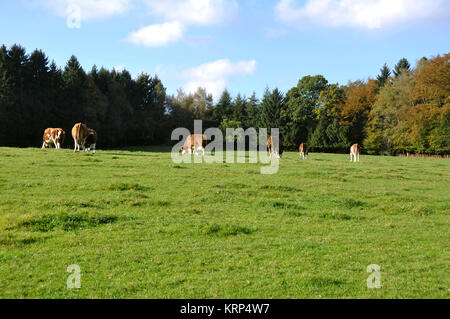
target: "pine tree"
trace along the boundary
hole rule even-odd
[[[1,128],[7,132],[15,131],[17,127],[26,128],[30,123],[29,111],[30,105],[28,93],[28,89],[29,71],[27,67],[29,58],[24,48],[18,45],[13,45],[7,52],[5,63],[6,90],[5,94],[6,112],[1,114],[2,117],[7,119],[5,126]],[[22,132],[25,134],[17,134],[6,138],[3,145],[12,146],[28,146],[32,144],[29,138],[28,132]]]
[[[71,56],[65,67],[63,74],[64,86],[64,95],[66,99],[66,103],[60,105],[61,109],[61,122],[64,127],[71,128],[76,123],[86,121],[83,117],[83,110],[86,102],[84,93],[86,86],[86,75],[80,64],[75,56]]]
[[[233,120],[241,123],[242,124],[246,123],[247,119],[246,98],[241,96],[240,92],[236,97],[233,102],[233,114],[232,118]]]
[[[220,98],[218,103],[216,105],[213,112],[213,117],[216,123],[216,125],[220,125],[220,124],[225,117],[230,118],[232,114],[232,100],[230,94],[228,90],[224,90]]]
[[[403,58],[399,60],[399,61],[396,65],[393,71],[395,77],[397,77],[403,72],[406,70],[406,71],[410,71],[410,65],[407,59],[405,58]]]
[[[377,76],[377,85],[379,88],[383,87],[388,80],[391,74],[391,72],[389,68],[386,63],[385,63],[381,69],[380,70],[381,74]]]
[[[285,103],[285,99],[282,93],[276,88],[271,92],[267,87],[261,104],[261,112],[260,123],[262,127],[268,129],[268,133],[273,128],[279,128],[281,131],[282,124],[281,113],[284,108]]]
[[[247,104],[246,108],[247,118],[244,124],[244,126],[248,128],[249,127],[258,128],[260,124],[259,122],[261,109],[259,100],[258,99],[255,92],[253,92],[253,93],[249,99],[248,99],[246,104]]]
[[[86,87],[84,92],[86,101],[89,101],[84,105],[83,112],[83,118],[87,126],[96,130],[99,135],[102,134],[102,122],[104,121],[106,112],[108,107],[108,101],[107,97],[103,94],[97,86],[94,79],[95,77],[95,72],[90,71],[92,72],[87,76],[86,81]]]

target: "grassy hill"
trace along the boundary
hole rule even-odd
[[[277,175],[260,175],[260,164],[173,164],[168,148],[156,148],[106,151],[90,154],[74,153],[70,150],[51,150],[0,148],[0,298],[349,298],[445,298],[449,298],[450,186],[450,161],[446,159],[431,159],[361,156],[361,163],[350,163],[348,155],[310,154],[308,161],[300,161],[297,153],[284,153]],[[81,289],[66,289],[67,267],[75,263],[81,267]],[[366,267],[372,263],[381,266],[381,289],[368,289]]]

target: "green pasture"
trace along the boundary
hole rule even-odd
[[[380,157],[361,155],[361,163],[350,163],[348,155],[311,153],[307,161],[300,161],[297,153],[284,153],[277,175],[260,175],[261,164],[233,164],[229,163],[199,164],[172,163],[170,148],[154,147],[123,150],[99,151],[95,154],[74,153],[67,149],[55,150],[0,148],[0,298],[448,298],[450,291],[450,159]],[[81,289],[67,289],[68,265],[79,264],[81,271]],[[366,270],[371,263],[381,266],[381,288],[368,289],[366,280],[370,274]]]

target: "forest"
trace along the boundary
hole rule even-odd
[[[266,89],[262,97],[238,94],[233,97],[226,89],[215,104],[212,96],[202,87],[192,94],[181,91],[169,96],[159,77],[143,73],[134,78],[127,70],[117,71],[95,66],[87,73],[74,55],[63,68],[58,67],[42,50],[35,50],[29,55],[21,45],[14,45],[8,48],[4,45],[0,48],[0,146],[27,147],[39,147],[42,143],[42,134],[46,127],[62,127],[67,133],[65,146],[69,148],[72,143],[70,131],[75,122],[84,122],[99,133],[99,148],[169,144],[172,130],[178,127],[192,129],[195,118],[203,120],[203,128],[213,127],[226,128],[248,127],[279,128],[283,146],[289,150],[295,150],[301,142],[307,142],[311,150],[317,152],[347,152],[350,145],[354,143],[361,144],[363,153],[384,155],[413,154],[432,154],[441,155],[450,154],[450,53],[419,59],[414,67],[404,57],[391,69],[385,63],[376,77],[349,82],[345,85],[329,83],[323,75],[304,76],[288,92],[282,92],[278,88]]]

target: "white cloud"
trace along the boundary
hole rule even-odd
[[[232,16],[237,8],[237,2],[233,0],[167,0],[163,1],[159,0],[144,0],[150,9],[150,13],[155,16],[163,19],[167,21],[178,21],[183,24],[202,25],[212,25],[222,22]]]
[[[130,34],[126,40],[133,43],[150,47],[157,47],[164,46],[177,41],[181,39],[186,30],[189,25],[199,25],[203,26],[216,24],[224,21],[231,16],[234,11],[237,7],[237,3],[233,0],[167,0],[163,1],[157,0],[143,0],[149,8],[152,15],[163,21],[173,21],[160,24],[150,25]],[[188,43],[192,42],[192,38],[187,38]]]
[[[135,44],[142,45],[149,47],[157,47],[164,46],[171,43],[175,42],[182,37],[184,32],[184,28],[182,24],[176,21],[174,22],[159,24],[150,25],[142,28],[132,33],[128,36],[126,40]]]
[[[303,6],[299,6],[296,0],[280,0],[275,8],[276,15],[278,19],[286,23],[298,26],[313,24],[317,24],[330,27],[339,27],[344,26],[371,29],[377,29],[405,23],[414,23],[443,17],[448,20],[449,18],[449,5],[445,3],[445,0],[307,0]]]
[[[68,28],[80,28],[83,21],[104,19],[116,15],[122,14],[128,11],[134,5],[138,6],[143,3],[148,9],[150,14],[156,19],[155,23],[130,34],[127,39],[132,42],[142,44],[151,47],[161,46],[166,45],[180,39],[187,27],[192,25],[203,26],[215,25],[224,22],[233,16],[238,7],[237,0],[126,0],[23,0],[34,6],[44,6],[50,9],[57,15],[66,18]]]
[[[130,9],[133,0],[43,0],[38,2],[43,4],[46,7],[54,11],[59,16],[66,18],[68,27],[73,28],[79,28],[82,21],[104,19],[115,15],[122,14]]]
[[[206,88],[207,91],[217,98],[227,86],[231,77],[238,75],[252,75],[255,71],[257,62],[254,60],[244,61],[240,61],[236,63],[232,63],[229,59],[221,59],[219,60],[203,64],[193,68],[188,69],[181,73],[181,77],[189,81],[183,86],[183,90],[187,92],[195,92],[200,87]]]

